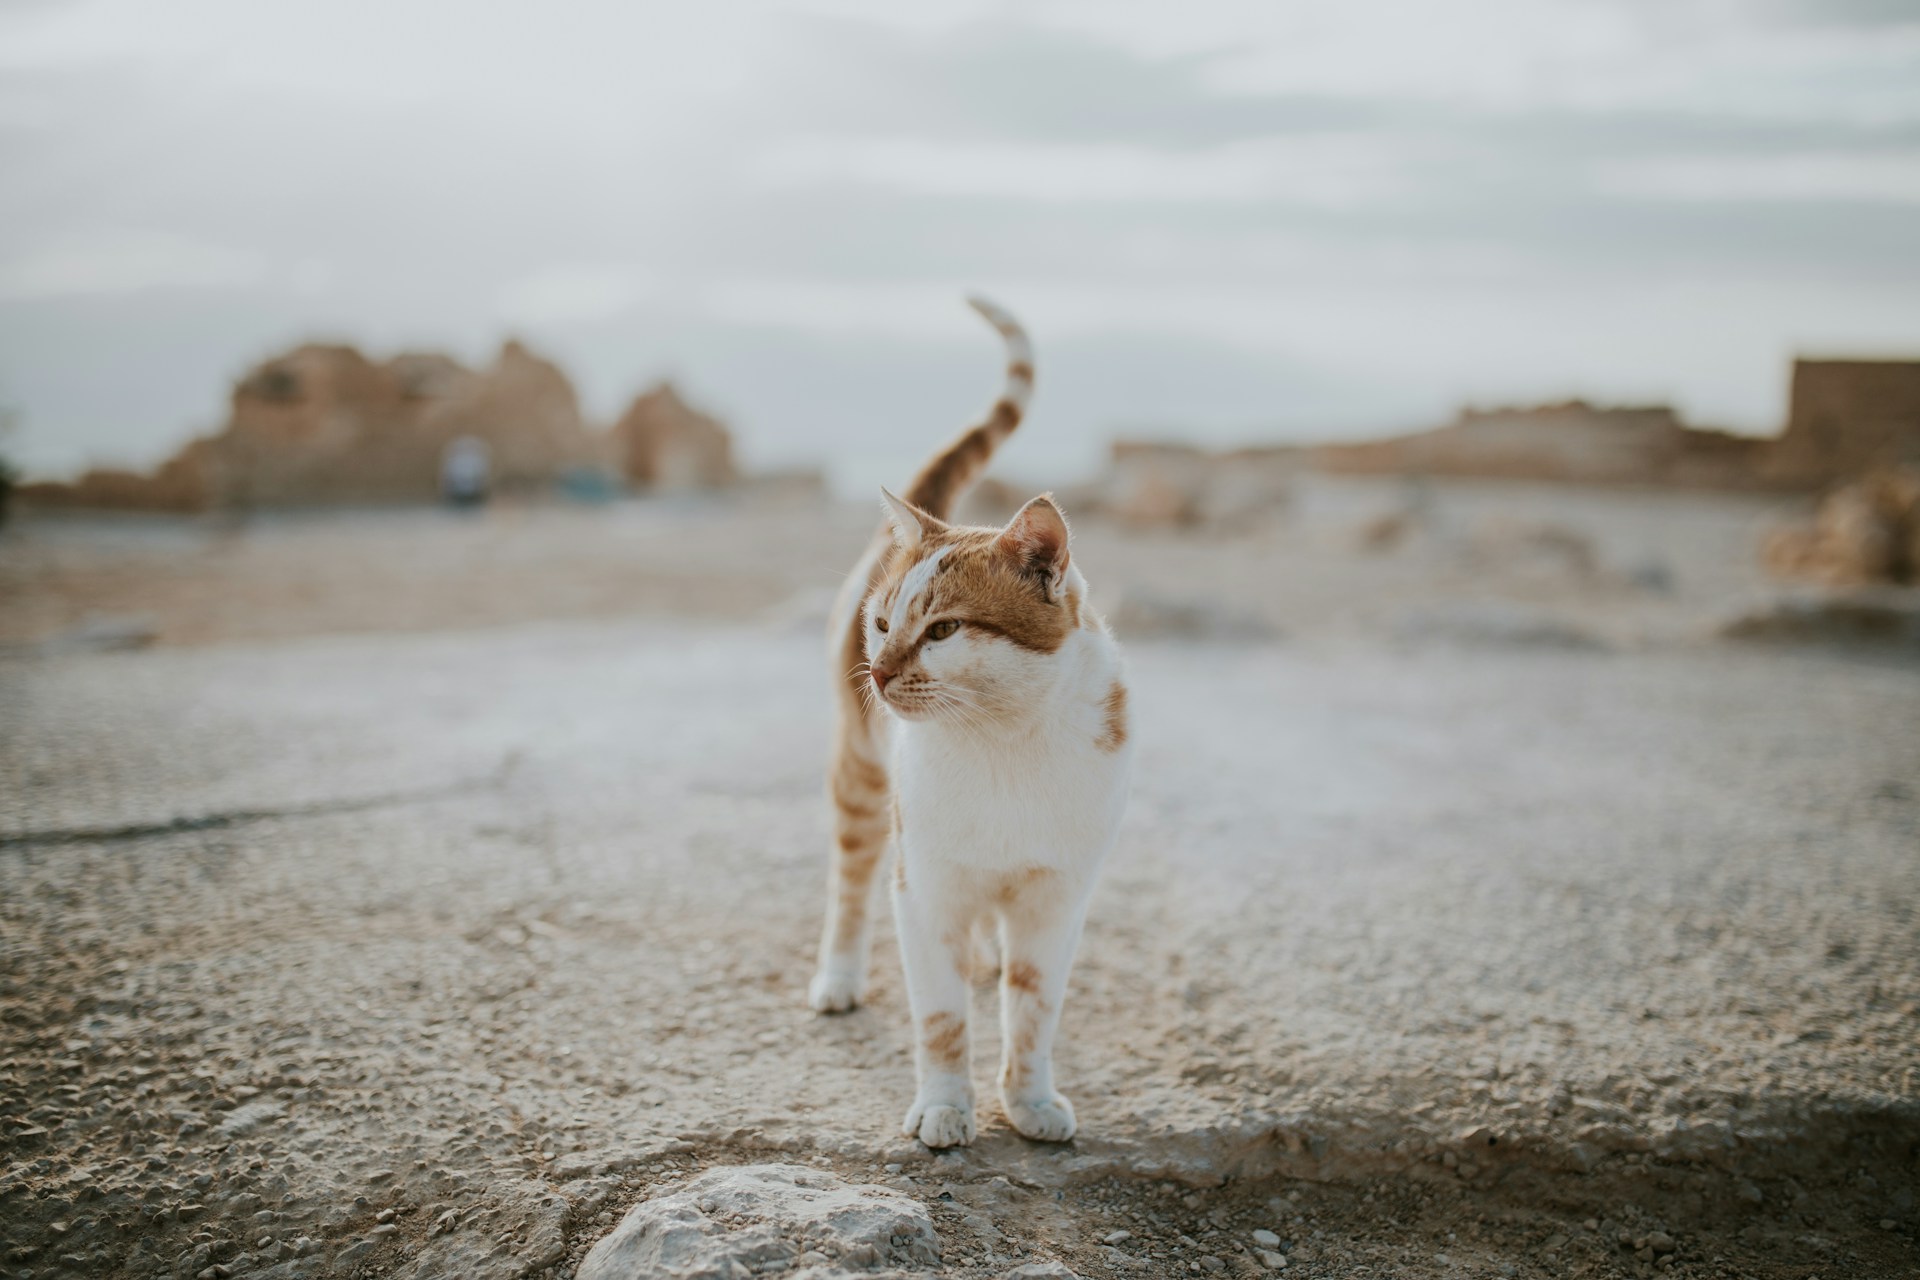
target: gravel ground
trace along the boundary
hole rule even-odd
[[[814,620],[799,608],[764,621],[631,619],[0,658],[0,1273],[19,1276],[565,1276],[629,1206],[709,1168],[774,1160],[815,1165],[924,1200],[943,1243],[938,1275],[996,1278],[1016,1263],[1058,1258],[1083,1276],[1286,1273],[1308,1276],[1911,1276],[1920,1266],[1914,1193],[1920,1137],[1920,667],[1897,653],[1681,643],[1637,649],[1318,631],[1258,644],[1147,640],[1130,645],[1141,752],[1135,803],[1091,922],[1066,1013],[1061,1071],[1083,1125],[1068,1147],[1026,1144],[992,1113],[975,1148],[937,1157],[894,1133],[912,1086],[899,964],[883,935],[870,1006],[848,1017],[815,1019],[801,1001],[825,882],[824,697]]]

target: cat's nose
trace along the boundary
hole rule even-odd
[[[878,690],[883,692],[886,686],[896,673],[890,670],[877,666],[871,666],[870,674]]]

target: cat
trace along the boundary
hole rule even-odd
[[[978,950],[997,934],[1003,1053],[999,1084],[1006,1117],[1028,1139],[1065,1142],[1077,1131],[1074,1109],[1053,1085],[1052,1053],[1069,971],[1098,873],[1115,836],[1126,797],[1131,753],[1126,686],[1119,647],[1089,602],[1087,585],[1072,558],[1067,520],[1049,493],[1030,500],[1003,529],[949,524],[951,506],[1022,419],[1033,385],[1032,347],[1015,319],[989,302],[969,301],[1000,332],[1009,351],[1005,389],[988,416],[926,463],[902,497],[882,489],[884,522],[835,607],[829,643],[838,712],[830,774],[836,836],[827,918],[809,1003],[821,1013],[853,1009],[865,992],[874,881],[888,845],[897,847],[891,889],[915,1035],[918,1084],[902,1130],[932,1148],[969,1144],[977,1132],[967,1036],[970,988]]]

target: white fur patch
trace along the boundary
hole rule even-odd
[[[915,565],[905,577],[896,595],[893,613],[889,619],[889,625],[896,628],[904,626],[907,611],[912,602],[927,590],[941,560],[951,548],[941,547]]]

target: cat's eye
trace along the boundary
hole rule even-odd
[[[937,622],[928,628],[926,633],[928,640],[937,641],[945,639],[955,633],[960,625],[958,621],[949,619]]]
[[[874,620],[875,625],[878,630],[883,633],[887,632],[889,628],[888,622],[885,617],[876,616]]]

